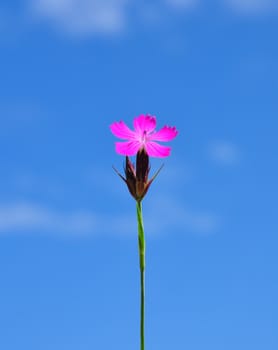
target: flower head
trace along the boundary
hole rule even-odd
[[[156,119],[154,116],[146,115],[140,115],[134,119],[134,131],[129,128],[123,121],[115,122],[110,126],[112,133],[118,138],[126,140],[126,142],[116,142],[116,152],[120,154],[128,156],[132,156],[136,154],[140,151],[144,149],[147,155],[154,157],[166,157],[170,155],[171,147],[163,146],[154,141],[160,141],[165,142],[170,141],[176,137],[178,133],[175,127],[165,126],[158,131],[155,131],[156,125]]]

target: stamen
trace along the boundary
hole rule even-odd
[[[145,129],[143,132],[142,142],[145,143],[147,140],[147,132]]]

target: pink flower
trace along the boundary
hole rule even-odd
[[[128,141],[124,142],[116,142],[116,152],[123,155],[130,156],[136,155],[138,151],[144,149],[149,156],[156,157],[166,157],[170,155],[171,147],[163,146],[154,141],[160,141],[165,142],[170,141],[176,137],[178,133],[175,127],[165,126],[158,131],[155,131],[156,123],[156,119],[154,116],[144,115],[140,115],[134,119],[134,131],[129,128],[123,121],[115,122],[110,126],[112,133],[117,137]]]

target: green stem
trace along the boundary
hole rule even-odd
[[[136,206],[137,210],[138,232],[139,255],[140,261],[140,276],[141,292],[141,296],[140,319],[140,350],[145,350],[144,331],[145,308],[145,245],[144,228],[143,224],[142,207],[141,201],[138,201]]]

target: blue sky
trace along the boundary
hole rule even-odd
[[[124,185],[112,170],[112,165],[122,170],[123,158],[114,152],[114,138],[108,127],[113,121],[123,120],[131,126],[134,117],[145,112],[157,116],[158,128],[166,124],[177,126],[180,135],[172,143],[172,156],[164,160],[152,159],[152,171],[166,163],[143,203],[147,241],[147,263],[146,348],[154,350],[178,349],[203,350],[274,350],[278,347],[277,212],[277,167],[278,9],[277,1],[247,0],[160,0],[140,3],[130,0],[65,0],[3,1],[0,6],[0,83],[0,248],[0,348],[5,350],[116,349],[127,350],[139,348],[139,276],[135,204]]]

